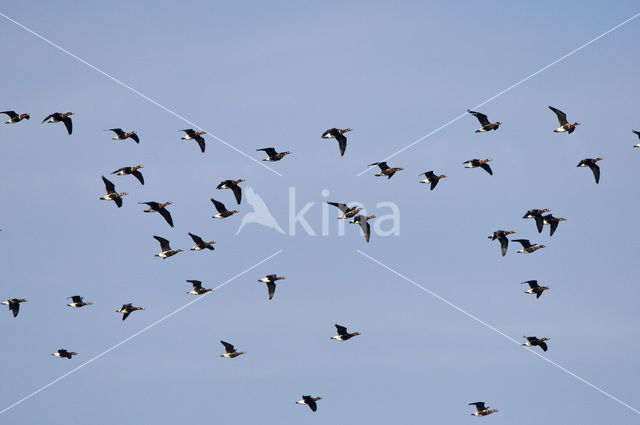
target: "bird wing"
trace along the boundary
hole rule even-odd
[[[589,167],[592,171],[595,178],[596,183],[598,184],[600,179],[600,169],[598,165],[594,163],[590,163],[589,166]]]
[[[122,321],[126,320],[126,319],[131,313],[131,311],[127,311],[123,314],[122,319]]]
[[[235,349],[233,345],[224,341],[220,340],[221,344],[224,346],[227,353],[234,353],[235,351]]]
[[[70,117],[66,117],[64,118],[63,119],[63,123],[64,123],[69,135],[73,134],[72,133],[72,121]]]
[[[479,121],[483,127],[490,124],[487,115],[477,112],[469,110],[467,110],[467,112],[475,116]]]
[[[182,129],[184,130],[179,130],[184,132],[188,135],[193,137],[195,132],[193,129]]]
[[[537,284],[537,280],[530,280],[522,283],[527,283],[530,287],[532,289],[538,288],[540,286]]]
[[[308,400],[307,399],[306,403],[310,408],[314,413],[317,409],[317,405],[316,402],[312,399]]]
[[[53,113],[49,115],[43,119],[42,123],[46,122],[49,119],[56,115],[58,113]]]
[[[18,302],[14,302],[16,303],[10,303],[9,307],[11,310],[13,314],[13,317],[17,317],[20,307],[20,303]]]
[[[81,303],[82,301],[82,297],[80,296],[72,296],[71,298],[73,303]]]
[[[640,140],[640,131],[632,130],[633,133],[636,134],[639,138]]]
[[[162,250],[165,251],[171,250],[168,240],[159,236],[153,236],[153,238],[157,240],[160,244]]]
[[[113,193],[115,193],[115,188],[114,184],[103,176],[102,175],[102,179],[105,185],[106,190],[108,194]]]
[[[486,163],[482,163],[484,164],[480,164],[481,169],[482,168],[491,175],[493,175],[493,173],[491,167]]]
[[[335,326],[339,335],[346,335],[347,333],[347,328],[343,326],[336,324],[335,325]]]
[[[206,152],[205,151],[205,142],[203,137],[198,135],[194,139],[198,144],[202,153]]]
[[[437,185],[439,181],[437,178],[433,178],[432,180],[431,178],[430,189],[430,190],[434,190],[434,189]]]
[[[158,211],[160,214],[167,222],[171,227],[174,227],[172,218],[170,212],[165,208],[160,208]]]
[[[539,215],[537,215],[533,218],[535,219],[537,229],[539,233],[541,233],[543,229],[544,221],[543,217]]]
[[[382,161],[384,162],[378,162],[377,164],[380,168],[383,171],[389,168],[389,167],[386,162],[387,161]]]
[[[552,220],[549,222],[550,226],[550,236],[553,236],[559,224],[559,221],[557,220]]]
[[[192,284],[195,290],[202,289],[202,282],[198,280],[186,280],[186,282],[188,282]]]
[[[342,134],[338,133],[335,137],[339,144],[340,152],[341,156],[344,156],[344,154],[346,150],[347,142],[347,138]]]
[[[114,201],[116,204],[118,208],[122,208],[121,207],[123,203],[123,201],[121,197],[117,197],[119,198],[115,198]]]
[[[275,292],[276,286],[275,282],[271,281],[270,281],[266,283],[268,290],[269,299],[270,301],[273,297]]]
[[[544,352],[546,352],[548,348],[547,344],[543,341],[539,341],[539,344],[538,345],[542,348]]]
[[[423,173],[427,179],[431,179],[436,178],[436,176],[434,172],[432,171],[428,171],[424,173]]]
[[[475,405],[475,406],[479,412],[480,411],[486,410],[485,403],[483,402],[472,402],[474,403],[469,403],[469,405]]]
[[[112,128],[105,131],[111,131],[115,133],[118,137],[120,137],[124,136],[124,133],[122,129],[118,128]]]
[[[257,149],[256,151],[264,151],[267,156],[271,157],[277,154],[277,152],[274,148],[270,147],[268,148]]]
[[[553,111],[557,116],[559,122],[561,126],[568,124],[567,118],[565,113],[551,106],[549,106],[549,109]]]
[[[131,173],[131,174],[138,179],[141,184],[144,185],[144,179],[142,173],[137,170],[136,170]]]
[[[368,243],[370,239],[370,226],[367,220],[363,220],[359,223],[364,233],[366,242]]]
[[[232,185],[232,181],[230,180],[224,180],[215,188],[219,189],[223,189],[224,186],[230,187],[228,186]]]
[[[211,198],[211,202],[212,202],[219,213],[223,213],[227,211],[227,210],[224,204]]]
[[[130,135],[129,137],[133,140],[138,144],[140,143],[140,140],[138,135],[134,133],[135,134]]]
[[[501,246],[501,250],[502,256],[505,256],[507,251],[508,247],[509,240],[505,237],[501,237],[497,239],[499,239]]]
[[[191,234],[193,233],[188,233],[190,237],[191,237],[194,242],[195,243],[199,245],[200,244],[204,244],[204,242],[202,238],[201,238],[197,235]]]
[[[1,114],[5,114],[9,116],[12,119],[18,117],[18,114],[15,113],[15,111],[2,111],[4,112],[0,112]]]
[[[235,197],[238,204],[239,205],[240,205],[242,196],[242,192],[240,187],[236,184],[234,184],[231,186],[231,190],[233,191]]]
[[[330,202],[326,202],[330,205],[332,205],[338,208],[343,214],[347,212],[350,209],[346,204],[342,203]]]
[[[529,240],[523,239],[515,239],[511,241],[518,242],[522,245],[524,249],[528,248],[532,246]]]
[[[117,170],[111,173],[112,174],[116,174],[129,168],[131,167],[123,167],[121,168],[120,168]]]

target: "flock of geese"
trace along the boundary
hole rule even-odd
[[[358,214],[365,208],[356,205],[351,207],[344,203],[327,202],[340,210],[341,214],[337,219],[352,219],[348,222],[360,225],[367,243],[371,233],[368,221],[376,217]],[[565,217],[554,217],[548,209],[531,209],[524,214],[523,219],[534,219],[538,233],[542,233],[544,225],[549,225],[551,237]],[[173,202],[138,202],[147,206],[144,213],[158,213],[170,227],[174,226],[173,219],[167,207]],[[347,146],[346,133],[353,129],[330,128],[321,135],[322,139],[334,139],[338,142],[340,155],[344,156]],[[123,206],[123,197],[129,193],[116,191],[114,184],[102,175],[106,194],[98,199],[114,202],[119,209]],[[45,117],[42,123],[63,123],[69,135],[73,132],[72,112],[56,112]],[[554,132],[572,134],[581,122],[569,123],[565,113],[556,108],[548,106],[556,115],[560,125]],[[485,114],[467,109],[468,113],[476,117],[482,126],[475,133],[497,131],[502,122],[491,122]],[[154,239],[159,243],[161,251],[156,256],[164,260],[184,251],[183,249],[172,249],[169,240],[154,234]],[[246,180],[240,178],[235,180],[230,179],[222,181],[216,189],[231,189],[237,204],[241,204],[242,190],[239,184]],[[144,186],[143,165],[121,167],[110,174],[119,176],[132,175]],[[496,230],[488,238],[500,242],[501,255],[505,256],[508,250],[509,241],[508,236],[517,232],[510,230]],[[186,133],[180,140],[194,140],[204,154],[205,148],[204,131],[186,129],[178,131]],[[270,274],[257,281],[266,284],[269,301],[274,297],[277,282],[287,277]],[[381,170],[374,175],[391,179],[402,167],[389,167],[386,161],[370,163]],[[190,251],[214,250],[215,241],[205,241],[201,236],[188,232],[195,244]],[[278,152],[272,146],[255,150],[264,152],[267,156],[263,161],[274,162],[280,161],[292,152]],[[577,167],[589,167],[592,171],[597,184],[600,179],[600,169],[597,164],[602,158],[583,158]],[[492,158],[468,160],[464,162],[465,168],[481,168],[489,174],[494,175],[489,163]],[[425,178],[418,182],[428,184],[433,191],[440,180],[447,177],[430,170],[419,174]],[[522,246],[518,253],[531,254],[545,247],[526,239],[511,239]],[[140,139],[135,131],[124,132],[120,127],[104,130],[114,132],[113,140],[131,139],[139,145]],[[223,219],[236,214],[238,210],[228,210],[222,202],[210,198],[217,212],[212,218]],[[525,336],[524,346],[539,347],[546,353],[548,337]],[[330,338],[339,341],[346,341],[361,334],[357,332],[349,333],[344,325],[334,324],[338,334]],[[500,411],[486,406],[484,401],[468,403],[476,408],[472,416],[486,416]],[[522,282],[530,287],[525,293],[535,295],[537,300],[550,286],[540,286],[537,280]],[[224,341],[220,341],[226,351],[219,356],[231,359],[243,355],[245,351],[237,351],[233,344]],[[194,288],[186,293],[198,296],[211,292],[212,288],[204,288],[200,280],[186,280]],[[126,303],[115,312],[121,313],[123,322],[135,311],[144,310],[144,307]],[[13,298],[3,302],[16,318],[20,310],[20,304],[29,300],[21,298]],[[305,394],[296,404],[306,405],[315,413],[320,398]],[[10,118],[5,124],[15,124],[31,118],[29,113],[18,114],[14,111],[3,111]],[[67,306],[74,308],[89,306],[94,302],[85,302],[82,296],[74,295]],[[62,348],[50,355],[70,359],[79,353]],[[640,140],[640,131],[633,131]],[[640,143],[633,146],[640,148]]]

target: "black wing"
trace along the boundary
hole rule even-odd
[[[346,204],[333,202],[326,202],[330,205],[332,205],[338,208],[343,214],[350,210],[350,209]]]
[[[347,333],[347,328],[343,326],[336,324],[335,325],[335,326],[339,335],[346,335]]]
[[[196,290],[202,289],[202,282],[198,280],[186,280],[186,282],[188,282],[192,284],[195,291]]]
[[[633,133],[636,134],[639,138],[640,140],[640,131],[632,130]]]
[[[480,164],[481,169],[482,168],[491,175],[493,175],[492,169],[490,167],[487,163],[482,163],[484,164]]]
[[[472,402],[474,403],[469,403],[469,405],[475,405],[478,411],[481,411],[486,410],[485,403],[483,402]]]
[[[525,284],[525,283],[529,285],[531,289],[535,289],[539,287],[537,280],[529,280],[531,281],[526,281],[521,283],[521,284]]]
[[[430,190],[434,190],[434,189],[437,185],[439,181],[439,179],[435,178],[431,180],[430,186]]]
[[[596,184],[598,184],[600,179],[600,169],[598,165],[594,163],[589,163],[591,164],[588,164],[590,169],[591,169],[595,178]]]
[[[234,353],[235,351],[235,349],[233,345],[224,341],[220,340],[221,344],[224,346],[227,353]]]
[[[74,303],[81,303],[82,301],[82,297],[80,296],[71,296],[73,297],[68,297],[73,300],[71,301]]]
[[[227,211],[227,210],[224,204],[211,198],[211,202],[212,202],[219,213],[223,213]]]
[[[197,136],[195,136],[194,139],[198,144],[200,148],[202,153],[206,152],[205,151],[205,142],[203,137],[199,135]]]
[[[553,236],[559,224],[559,221],[554,219],[549,222],[550,226],[550,236]]]
[[[137,170],[136,170],[131,173],[131,174],[137,178],[142,185],[144,185],[144,179],[142,173]]]
[[[140,140],[137,134],[133,133],[135,134],[130,135],[129,137],[132,139],[138,144],[140,143]]]
[[[59,113],[55,112],[57,113],[53,113],[49,115],[43,119],[42,123],[46,122],[47,120],[57,115],[59,115]]]
[[[276,286],[275,282],[271,281],[270,281],[266,283],[268,290],[269,299],[270,301],[273,297],[275,292]]]
[[[62,119],[63,123],[64,123],[69,135],[73,134],[72,133],[72,121],[70,117],[66,117]]]
[[[270,147],[268,148],[257,149],[256,151],[264,151],[267,156],[271,157],[277,154],[277,152],[274,148]]]
[[[467,112],[475,116],[479,121],[483,127],[490,124],[487,115],[477,112],[469,110],[467,110]]]
[[[105,185],[106,190],[108,194],[113,193],[115,193],[115,188],[114,184],[103,176],[102,175],[102,179]]]
[[[18,302],[10,302],[9,307],[13,314],[13,317],[17,317],[20,307],[20,303]]]
[[[192,239],[197,245],[204,244],[204,242],[202,238],[201,238],[197,235],[191,234],[193,233],[188,233],[189,235]]]
[[[539,344],[538,344],[542,349],[545,353],[546,352],[548,348],[547,344],[543,341],[539,341]]]
[[[234,184],[231,186],[231,190],[233,191],[235,197],[238,204],[239,205],[240,205],[242,196],[242,192],[240,187],[236,184]]]
[[[344,156],[347,144],[347,138],[342,134],[338,133],[335,137],[339,144],[339,147],[341,156]]]
[[[18,117],[18,114],[15,113],[15,111],[2,111],[4,112],[0,112],[0,113],[8,115],[11,119]]]
[[[122,321],[126,320],[126,319],[131,313],[131,311],[128,311],[124,313],[122,317]]]
[[[544,221],[543,217],[539,215],[536,215],[534,218],[535,220],[538,232],[541,233],[543,229]]]
[[[363,220],[359,223],[364,233],[366,242],[368,243],[370,239],[370,226],[367,220]]]
[[[524,249],[528,248],[532,246],[529,240],[521,239],[515,239],[511,241],[518,242],[522,245]]]
[[[568,124],[567,118],[565,113],[551,106],[549,106],[550,111],[551,110],[557,115],[558,119],[559,122],[561,126]]]
[[[499,239],[501,246],[501,250],[502,256],[505,256],[507,251],[508,247],[509,240],[505,237],[501,237],[497,238]]]
[[[313,412],[316,412],[317,408],[317,404],[316,403],[313,399],[310,399],[306,401],[306,403],[310,408]]]
[[[139,202],[139,204],[144,204],[148,205],[148,206],[156,211],[158,211],[159,207],[159,203],[154,201],[149,201],[147,202]]]
[[[232,185],[232,181],[230,180],[224,180],[215,188],[220,189],[222,189],[225,184],[228,188],[229,187]]]
[[[182,129],[184,130],[179,130],[184,132],[189,136],[194,137],[195,133],[196,132],[192,129]]]
[[[123,137],[124,135],[125,134],[123,130],[119,128],[112,128],[104,131],[111,131],[115,133],[118,137]]]
[[[160,214],[167,222],[171,227],[174,227],[172,218],[170,212],[165,208],[160,208],[158,211]]]
[[[117,197],[119,198],[115,198],[114,201],[116,204],[118,208],[122,208],[121,207],[123,203],[123,201],[121,197]]]
[[[170,242],[166,239],[158,236],[153,236],[153,238],[157,240],[160,244],[162,250],[165,251],[171,250],[169,243]]]
[[[115,171],[110,174],[116,174],[120,172],[131,168],[129,167],[122,167]]]

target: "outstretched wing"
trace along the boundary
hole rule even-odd
[[[523,239],[515,239],[512,241],[517,242],[519,242],[523,247],[525,249],[531,247],[531,244],[529,240]]]
[[[192,239],[197,245],[204,244],[204,242],[202,238],[201,238],[197,235],[191,234],[193,233],[188,233],[189,235]]]
[[[105,185],[106,190],[108,194],[113,193],[115,193],[115,188],[114,184],[103,176],[102,175],[102,179]]]
[[[342,134],[338,133],[335,137],[339,144],[339,147],[341,156],[344,156],[344,154],[346,150],[347,142],[347,137]]]
[[[366,242],[368,243],[370,239],[370,226],[367,220],[366,219],[361,221],[359,223],[364,233]]]
[[[269,299],[270,301],[273,297],[275,292],[276,286],[275,282],[271,281],[270,281],[266,283],[268,289],[268,293]]]
[[[194,137],[195,140],[198,144],[202,153],[206,152],[205,151],[205,142],[203,137],[199,135]]]
[[[144,185],[144,179],[142,173],[137,170],[136,170],[132,172],[132,175],[137,178],[142,185]]]
[[[72,121],[70,117],[66,117],[64,118],[63,119],[63,123],[64,123],[69,135],[73,134],[72,133]]]
[[[58,114],[59,113],[53,113],[49,115],[43,119],[42,123],[46,122],[48,120]]]
[[[335,326],[339,335],[346,335],[347,333],[347,328],[343,326],[336,324],[335,325]]]
[[[538,232],[541,233],[543,229],[544,221],[543,217],[539,216],[541,215],[536,215],[534,218],[535,220]]]
[[[501,246],[501,250],[502,256],[505,256],[507,251],[508,247],[509,240],[505,237],[500,237],[499,239]]]
[[[154,234],[153,238],[157,240],[160,244],[162,250],[165,251],[171,250],[168,240],[159,236],[155,236]]]
[[[202,289],[202,282],[198,280],[186,280],[186,282],[188,282],[192,284],[195,290]]]
[[[347,212],[349,209],[349,208],[346,204],[342,203],[330,202],[326,202],[330,205],[332,205],[338,208],[343,214]]]
[[[129,137],[133,140],[138,144],[140,143],[140,140],[137,134],[133,133],[135,134],[131,134]]]
[[[592,171],[595,178],[596,183],[598,184],[600,179],[600,169],[598,165],[594,163],[590,163],[589,166],[589,167]]]
[[[170,212],[165,208],[160,208],[158,211],[160,214],[167,222],[171,227],[174,227],[172,218]]]
[[[227,210],[224,204],[211,198],[211,202],[212,202],[219,213],[223,213],[227,211]]]
[[[235,351],[235,349],[233,345],[224,341],[220,340],[221,344],[224,346],[227,353],[234,353]]]
[[[270,147],[268,148],[257,149],[256,151],[264,151],[267,156],[271,157],[277,154],[277,152],[274,148]]]
[[[475,116],[479,121],[483,127],[490,124],[487,115],[477,112],[469,110],[467,110],[467,112]]]
[[[0,112],[1,114],[5,114],[9,116],[12,119],[18,117],[18,114],[15,113],[15,111],[2,111],[4,112]]]
[[[565,113],[551,106],[548,106],[550,110],[552,110],[557,116],[559,122],[561,126],[568,124],[567,118]]]
[[[491,168],[488,163],[483,163],[479,165],[482,168],[491,175],[493,175],[493,173]]]
[[[238,205],[240,205],[241,201],[242,193],[241,188],[236,184],[230,185],[233,192]]]

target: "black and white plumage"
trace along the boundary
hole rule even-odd
[[[75,352],[71,352],[65,349],[59,349],[57,352],[50,354],[59,358],[63,358],[72,359],[72,355],[73,356],[78,354]]]
[[[221,340],[220,343],[224,346],[226,353],[219,356],[221,357],[230,358],[234,358],[246,353],[243,351],[240,352],[236,351],[236,350],[232,344],[226,342]]]
[[[322,399],[321,397],[313,397],[309,395],[303,395],[301,400],[297,401],[296,404],[301,404],[308,405],[310,409],[314,412],[318,411],[317,410],[317,406],[316,402]]]
[[[93,302],[84,302],[82,296],[74,295],[76,296],[69,297],[66,299],[70,299],[73,301],[70,303],[66,305],[68,306],[78,308],[89,305],[93,305]]]
[[[232,190],[238,205],[240,205],[242,197],[242,192],[240,187],[238,184],[245,181],[244,179],[239,179],[237,180],[225,180],[220,183],[217,187],[217,189],[228,189]]]
[[[341,341],[345,341],[360,334],[359,332],[348,333],[346,327],[336,324],[335,325],[338,335],[330,337],[332,339]]]
[[[26,299],[21,299],[13,298],[15,299],[10,299],[2,302],[1,304],[9,306],[8,307],[10,311],[11,309],[14,319],[18,315],[20,307],[20,303],[27,302],[29,301]]]
[[[497,409],[489,409],[489,407],[485,406],[485,402],[471,402],[473,403],[469,403],[469,405],[474,405],[476,408],[476,412],[475,412],[470,415],[477,416],[486,416],[500,411]]]
[[[268,289],[268,298],[270,301],[273,297],[275,292],[276,286],[275,282],[279,280],[282,280],[287,278],[283,276],[278,276],[275,274],[270,274],[258,280],[258,282],[261,282],[266,284]]]
[[[187,133],[180,139],[183,140],[195,140],[200,148],[201,152],[204,153],[205,151],[205,143],[204,138],[201,136],[207,133],[204,131],[196,131],[192,129],[185,129],[183,130],[179,130]]]
[[[633,134],[636,134],[640,140],[640,131],[632,130]],[[640,148],[640,143],[637,144],[632,147],[639,148]]]
[[[157,257],[161,257],[159,258],[165,259],[183,251],[182,249],[174,250],[171,249],[170,244],[168,240],[159,236],[154,235],[153,238],[157,240],[160,244],[161,248],[161,252],[160,253],[155,255]]]
[[[73,127],[72,122],[70,116],[74,114],[73,112],[62,113],[56,112],[51,114],[43,119],[42,123],[48,122],[49,123],[54,123],[63,122],[67,130],[69,135],[71,135]]]
[[[332,128],[325,131],[321,137],[325,139],[334,138],[338,141],[341,156],[343,156],[346,150],[347,144],[347,139],[344,133],[348,132],[353,130],[351,128],[343,129]]]
[[[397,171],[400,171],[404,169],[402,168],[397,167],[393,168],[389,167],[386,161],[382,161],[384,162],[375,162],[368,165],[369,166],[376,166],[376,165],[382,170],[375,174],[375,176],[387,176],[389,180]]]
[[[532,218],[535,219],[536,226],[539,234],[540,233],[542,232],[544,223],[544,219],[542,214],[551,210],[547,209],[533,209],[528,211],[527,211],[522,218],[524,219],[528,219]]]
[[[197,235],[193,234],[189,232],[188,234],[192,239],[196,245],[189,250],[195,250],[197,251],[207,249],[212,250],[216,249],[211,245],[216,243],[213,241],[205,242],[202,238]]]
[[[5,122],[5,124],[14,124],[19,122],[24,119],[29,120],[30,118],[30,114],[26,113],[22,114],[18,114],[14,111],[2,111],[0,114],[5,114],[9,117],[9,121]]]
[[[488,173],[493,176],[493,174],[492,170],[488,163],[489,162],[493,160],[490,158],[488,158],[483,160],[477,159],[468,160],[462,163],[465,164],[465,168],[477,168],[479,167],[483,169]]]
[[[444,175],[437,175],[432,171],[426,171],[426,172],[419,174],[419,176],[424,175],[425,177],[424,179],[419,182],[422,183],[430,183],[430,190],[434,190],[434,189],[437,185],[440,179],[446,178],[448,176]]]
[[[102,177],[103,183],[104,183],[107,194],[99,199],[104,200],[113,200],[119,209],[122,205],[122,197],[128,194],[127,192],[120,193],[116,192],[114,184],[103,176]]]
[[[496,239],[500,242],[501,246],[501,252],[502,256],[505,256],[508,248],[509,239],[508,241],[507,235],[516,233],[515,231],[511,231],[497,230],[499,231],[495,231],[490,235],[487,237],[491,240],[496,240]]]
[[[134,306],[130,303],[126,304],[123,304],[121,308],[118,310],[115,311],[122,314],[123,312],[122,321],[126,320],[126,319],[132,312],[140,310],[144,310],[144,307]]]
[[[502,123],[499,121],[495,123],[491,123],[488,119],[487,115],[475,111],[467,110],[468,113],[475,116],[478,120],[482,126],[480,129],[476,130],[476,133],[481,133],[493,130],[497,130]]]
[[[165,207],[173,203],[170,201],[164,203],[160,203],[153,201],[147,202],[139,202],[139,204],[144,204],[150,207],[143,212],[147,213],[158,212],[165,220],[171,227],[174,227],[172,217],[169,211]]]
[[[555,217],[551,214],[542,217],[543,220],[543,224],[546,224],[550,226],[550,236],[553,236],[558,226],[560,221],[566,221],[566,218],[562,217]]]
[[[145,167],[142,166],[144,165],[139,165],[135,166],[131,166],[119,168],[119,169],[111,173],[111,174],[120,175],[132,175],[136,178],[137,178],[141,185],[144,185],[144,179],[142,173],[138,170]]]
[[[603,159],[599,157],[597,158],[588,158],[581,160],[577,167],[589,167],[591,170],[594,176],[597,185],[599,183],[600,177],[600,169],[598,165],[596,163],[601,160]]]
[[[285,156],[290,154],[292,153],[288,151],[279,153],[273,147],[270,147],[266,148],[256,149],[256,151],[264,151],[267,156],[268,157],[262,160],[262,161],[273,162],[279,161]]]
[[[115,137],[112,138],[112,140],[124,140],[128,138],[130,138],[138,144],[140,143],[140,141],[139,137],[136,132],[136,131],[129,132],[125,132],[120,128],[111,128],[113,129],[108,129],[103,131],[110,131],[115,133]]]
[[[520,253],[524,253],[529,254],[534,252],[539,249],[544,248],[545,248],[545,245],[543,245],[531,244],[529,240],[525,239],[514,239],[511,241],[520,243],[522,246],[524,248],[516,252]]]
[[[548,286],[539,286],[537,280],[530,280],[528,281],[523,282],[520,284],[528,284],[530,288],[530,289],[526,290],[525,293],[530,294],[534,294],[536,295],[536,299],[540,298],[540,297],[544,291],[550,289]]]
[[[348,207],[347,204],[334,202],[327,202],[327,204],[337,207],[343,214],[337,219],[345,219],[350,218],[354,216],[360,211],[364,208],[363,207],[357,206],[352,207]]]
[[[369,216],[360,215],[356,215],[349,223],[355,224],[359,224],[364,234],[366,242],[368,243],[370,239],[370,226],[368,222],[368,220],[375,218],[375,215]]]
[[[567,134],[571,134],[577,126],[581,124],[580,122],[576,122],[571,125],[568,121],[565,113],[551,106],[547,107],[554,112],[557,116],[560,126],[553,132],[559,133],[563,132],[567,132]]]
[[[234,210],[227,210],[224,204],[212,198],[211,197],[211,202],[213,203],[215,207],[218,212],[219,213],[211,217],[221,219],[228,217],[239,212],[240,211]]]
[[[523,338],[527,339],[526,343],[522,344],[522,346],[538,346],[545,352],[547,351],[548,347],[545,341],[549,340],[551,338],[544,337],[546,338],[538,338],[534,336],[530,337],[523,336]]]
[[[202,287],[202,282],[198,280],[187,280],[185,281],[193,285],[193,290],[192,290],[186,293],[188,294],[195,295],[201,295],[214,290],[205,288]]]

